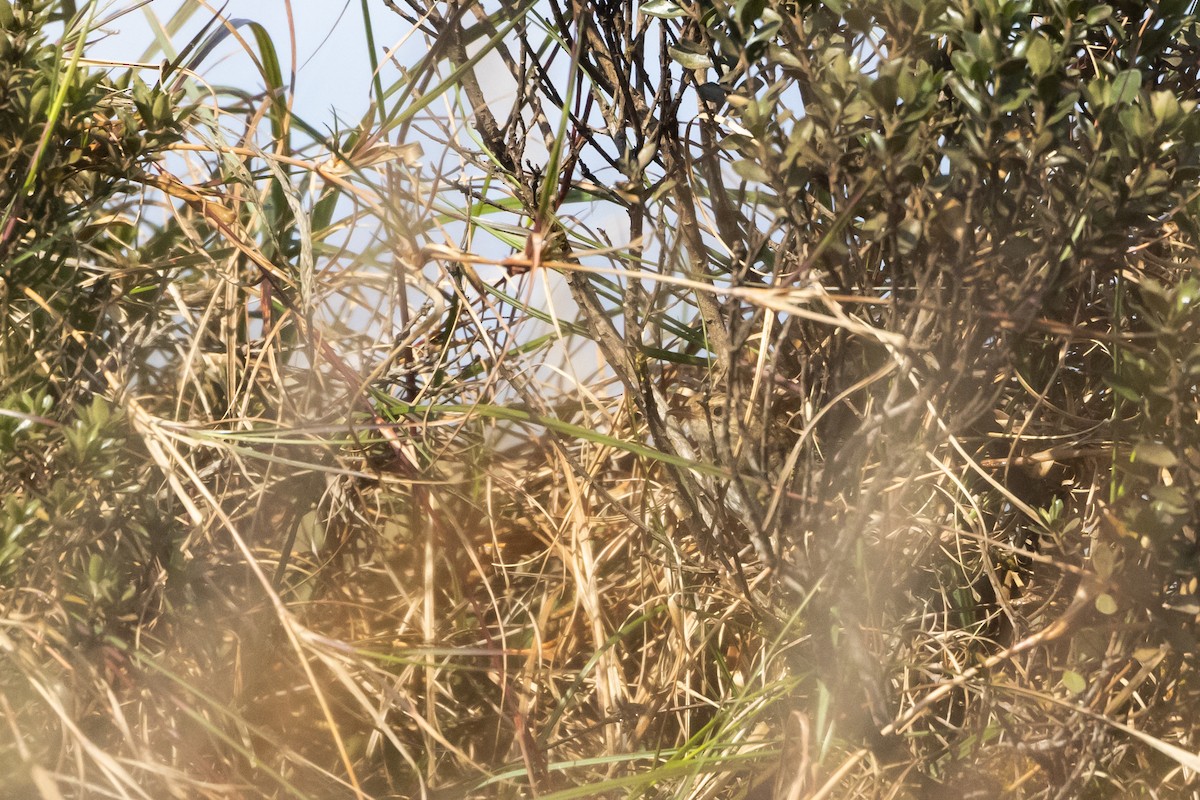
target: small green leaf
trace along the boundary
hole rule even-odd
[[[1103,593],[1096,598],[1095,602],[1095,606],[1098,611],[1105,615],[1110,615],[1115,614],[1118,609],[1115,599],[1109,594]]]
[[[1174,516],[1185,514],[1188,506],[1187,497],[1183,487],[1177,486],[1155,486],[1150,488],[1149,493],[1153,501],[1151,508],[1157,512],[1169,514]]]
[[[754,161],[746,160],[740,160],[733,163],[732,168],[738,175],[748,180],[767,184],[770,180],[770,176],[763,167]]]
[[[898,80],[892,76],[882,75],[870,84],[870,93],[882,109],[890,109],[895,106],[898,95]]]
[[[738,0],[736,7],[736,17],[743,30],[750,30],[761,17],[765,8],[765,0]]]
[[[780,46],[772,42],[768,47],[768,61],[777,63],[782,66],[798,69],[802,69],[804,65],[802,61],[786,48]]]
[[[1134,402],[1139,402],[1142,396],[1131,386],[1112,375],[1108,375],[1104,377],[1104,382],[1120,396],[1129,401]]]
[[[1072,670],[1064,670],[1061,679],[1061,684],[1069,691],[1074,694],[1082,693],[1086,688],[1086,682],[1082,675]]]
[[[1096,25],[1110,17],[1113,10],[1109,5],[1098,5],[1089,9],[1086,15],[1085,20],[1088,25]]]
[[[1188,278],[1180,283],[1175,294],[1175,300],[1176,310],[1181,312],[1190,307],[1195,307],[1200,296],[1200,282],[1193,278]]]
[[[951,77],[948,84],[955,96],[976,116],[983,116],[983,108],[982,101],[979,94],[965,85],[963,82],[955,77]]]
[[[640,12],[649,16],[664,19],[678,18],[686,15],[686,11],[677,4],[671,0],[650,0],[640,6]]]
[[[1150,97],[1152,113],[1156,122],[1161,125],[1168,125],[1174,123],[1182,114],[1182,109],[1178,100],[1172,92],[1167,90],[1153,92]]]
[[[764,42],[769,41],[774,38],[776,33],[782,25],[782,19],[777,13],[770,9],[766,9],[763,13],[760,20],[761,26],[746,42],[747,46],[760,42]]]
[[[1111,103],[1111,85],[1108,79],[1103,76],[1098,76],[1088,82],[1084,88],[1084,97],[1088,104],[1097,110],[1105,108]]]
[[[34,91],[30,102],[28,116],[29,120],[34,123],[41,122],[46,112],[50,99],[50,90],[48,86],[44,85]]]
[[[170,104],[170,98],[166,93],[160,92],[155,95],[151,108],[152,118],[152,122],[155,126],[162,127],[169,126],[173,121]]]
[[[1139,70],[1124,70],[1114,77],[1109,98],[1110,103],[1114,105],[1131,102],[1136,98],[1141,87],[1141,74]]]
[[[951,55],[951,61],[956,71],[961,75],[968,78],[970,77],[977,60],[970,54],[962,50],[956,50]]]
[[[708,55],[703,53],[690,51],[681,47],[669,46],[668,51],[673,59],[687,69],[703,69],[710,68],[714,65]]]
[[[1034,34],[1025,55],[1031,71],[1035,77],[1040,77],[1049,71],[1053,55],[1052,47],[1045,37]]]
[[[1116,559],[1116,555],[1114,550],[1110,545],[1103,543],[1096,543],[1093,548],[1091,558],[1093,567],[1096,573],[1102,580],[1106,580],[1111,577],[1115,569]]]
[[[97,553],[92,553],[89,558],[87,569],[88,578],[94,584],[99,584],[103,576],[104,568],[104,561],[101,555]]]
[[[1137,445],[1132,457],[1136,462],[1149,464],[1156,467],[1167,468],[1174,467],[1178,462],[1178,458],[1172,450],[1163,444],[1150,442]]]

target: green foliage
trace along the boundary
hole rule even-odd
[[[1129,313],[1143,337],[1114,351],[1114,368],[1107,380],[1121,399],[1121,439],[1130,443],[1130,450],[1114,454],[1112,494],[1114,508],[1120,512],[1117,533],[1140,546],[1145,554],[1131,553],[1127,581],[1156,586],[1193,581],[1200,566],[1200,550],[1196,538],[1197,509],[1200,504],[1200,428],[1197,417],[1200,401],[1200,317],[1196,307],[1200,282],[1189,276],[1168,287],[1149,277],[1142,277],[1132,292]]]
[[[114,83],[103,70],[77,68],[64,46],[47,41],[45,30],[50,17],[63,11],[55,3],[35,2],[0,8],[0,152],[5,178],[0,194],[3,223],[0,227],[0,296],[6,325],[0,352],[0,377],[6,413],[0,420],[0,458],[5,464],[7,497],[25,512],[10,515],[16,522],[5,531],[10,548],[27,535],[29,508],[52,525],[81,513],[121,514],[104,499],[117,482],[133,479],[123,451],[127,425],[97,393],[109,390],[103,374],[116,368],[113,349],[124,313],[113,306],[133,282],[114,273],[122,261],[137,260],[132,245],[132,225],[122,213],[145,179],[145,168],[181,135],[171,97],[134,79],[133,92],[123,91],[131,76]]]
[[[113,268],[136,258],[130,251],[131,221],[121,213],[123,206],[147,179],[145,168],[181,135],[172,100],[161,88],[151,89],[129,74],[114,82],[103,70],[78,68],[64,46],[48,42],[44,31],[58,4],[35,2],[16,5],[0,32],[0,163],[5,178],[0,191],[0,255],[3,270],[0,297],[10,321],[0,359],[0,372],[8,388],[36,389],[50,386],[68,404],[78,397],[80,369],[96,371],[96,360],[109,357],[102,343],[112,341],[111,302],[133,286],[131,278],[112,275]]]
[[[991,537],[1017,530],[1060,563],[1078,565],[1109,587],[1094,599],[1100,618],[1081,627],[1080,640],[1108,638],[1108,658],[1168,640],[1177,660],[1195,645],[1195,622],[1174,612],[1173,586],[1196,587],[1200,498],[1197,286],[1191,253],[1196,241],[1196,180],[1200,173],[1200,119],[1195,112],[1197,23],[1192,3],[1098,5],[1050,0],[1043,2],[714,3],[697,38],[712,61],[704,77],[725,89],[723,114],[737,122],[722,139],[723,159],[745,183],[708,189],[743,209],[751,197],[770,211],[773,238],[796,248],[787,277],[778,268],[781,249],[749,247],[770,284],[812,276],[830,281],[845,294],[888,299],[862,316],[883,330],[903,331],[916,365],[906,380],[935,405],[943,429],[977,445],[984,463],[1008,464],[988,483],[969,471],[967,479],[981,494],[964,520],[983,520]],[[938,453],[943,434],[904,426],[904,415],[889,419],[889,436],[868,434],[870,417],[844,445],[869,448],[873,457],[826,455],[817,485],[862,486],[870,468],[909,482],[917,464],[890,449],[887,441],[921,441],[917,449]],[[1072,695],[1094,688],[1103,650],[1078,647],[1061,683]],[[958,576],[978,597],[1001,592],[995,578],[984,579],[958,556]],[[1029,436],[1057,443],[1038,468],[1019,467]],[[961,611],[963,592],[935,565],[947,606]],[[867,376],[874,364],[839,363],[846,384]],[[1008,557],[1019,584],[1039,571]],[[1138,632],[1111,634],[1110,619],[1120,619]],[[896,536],[859,539],[867,551]],[[812,552],[827,526],[814,519]],[[1017,503],[1038,515],[1018,523]],[[851,488],[837,491],[842,498],[870,497]],[[864,520],[851,510],[848,525]]]
[[[112,671],[162,605],[162,579],[171,560],[170,499],[157,493],[163,479],[112,396],[123,390],[118,377],[130,355],[119,346],[131,324],[150,321],[142,299],[127,298],[142,279],[126,268],[141,261],[135,216],[149,168],[182,133],[179,99],[127,75],[114,81],[105,70],[81,66],[71,49],[81,43],[81,18],[69,19],[67,39],[57,44],[46,37],[52,18],[70,18],[63,4],[47,2],[0,3],[0,12],[0,290],[0,607],[23,627],[4,641],[13,661],[0,682],[7,698],[24,698],[44,681],[74,680],[79,704],[91,703],[88,675]],[[29,700],[9,712],[9,723],[25,730],[26,758],[43,759],[55,743],[53,707]],[[0,756],[17,792],[31,767],[12,763],[16,753],[6,744]],[[95,741],[107,742],[117,729],[92,724]]]

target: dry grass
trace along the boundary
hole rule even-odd
[[[601,17],[585,48],[562,40],[570,7],[547,2],[479,16],[468,6],[424,8],[432,57],[392,75],[384,108],[335,140],[306,142],[314,130],[284,113],[287,82],[253,41],[271,97],[202,92],[178,126],[103,204],[63,195],[72,212],[54,232],[15,211],[25,233],[3,239],[9,264],[69,264],[72,281],[10,268],[4,276],[3,528],[0,616],[0,765],[14,797],[642,797],[651,798],[1196,797],[1194,619],[1162,592],[1176,565],[1144,541],[1134,495],[1169,504],[1194,467],[1195,386],[1176,374],[1152,428],[1118,391],[1120,362],[1166,346],[1188,353],[1197,331],[1186,301],[1194,240],[1171,220],[1136,230],[1118,252],[1090,227],[1072,274],[1049,273],[1041,251],[1016,264],[987,229],[968,247],[933,234],[904,277],[882,274],[894,245],[847,232],[863,220],[807,194],[805,226],[729,177],[712,118],[664,135],[635,170],[608,134],[641,113],[639,137],[678,109],[670,95],[607,104],[629,16]],[[495,119],[479,96],[473,52],[513,70],[524,118]],[[117,90],[102,105],[107,120],[131,103]],[[1188,516],[1171,546],[1192,537]],[[936,202],[918,185],[911,204]],[[967,259],[947,269],[949,247]]]

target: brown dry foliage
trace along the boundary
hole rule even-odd
[[[3,610],[0,762],[24,797],[1012,797],[1191,796],[1196,793],[1195,520],[1200,461],[1195,255],[1198,136],[1193,3],[1086,5],[1076,2],[546,2],[385,4],[429,43],[418,62],[381,64],[375,112],[329,141],[286,113],[287,88],[267,41],[255,42],[267,94],[219,93],[185,109],[173,79],[203,65],[200,42],[153,87],[112,81],[90,64],[51,127],[28,125],[40,88],[74,69],[37,44],[38,9],[7,13],[9,89],[1,111],[10,180],[3,231],[0,606]]]

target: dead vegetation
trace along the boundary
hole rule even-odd
[[[381,59],[372,114],[337,135],[288,114],[288,68],[254,24],[218,19],[161,70],[120,77],[77,55],[99,21],[89,5],[52,44],[45,25],[69,4],[0,2],[6,84],[0,123],[8,179],[0,237],[0,458],[0,652],[0,765],[14,797],[63,797],[1184,797],[1196,795],[1196,508],[1200,462],[1195,255],[1197,140],[1193,4],[796,2],[384,3],[429,44],[417,63]],[[236,41],[259,70],[260,95],[198,82],[211,47]]]

